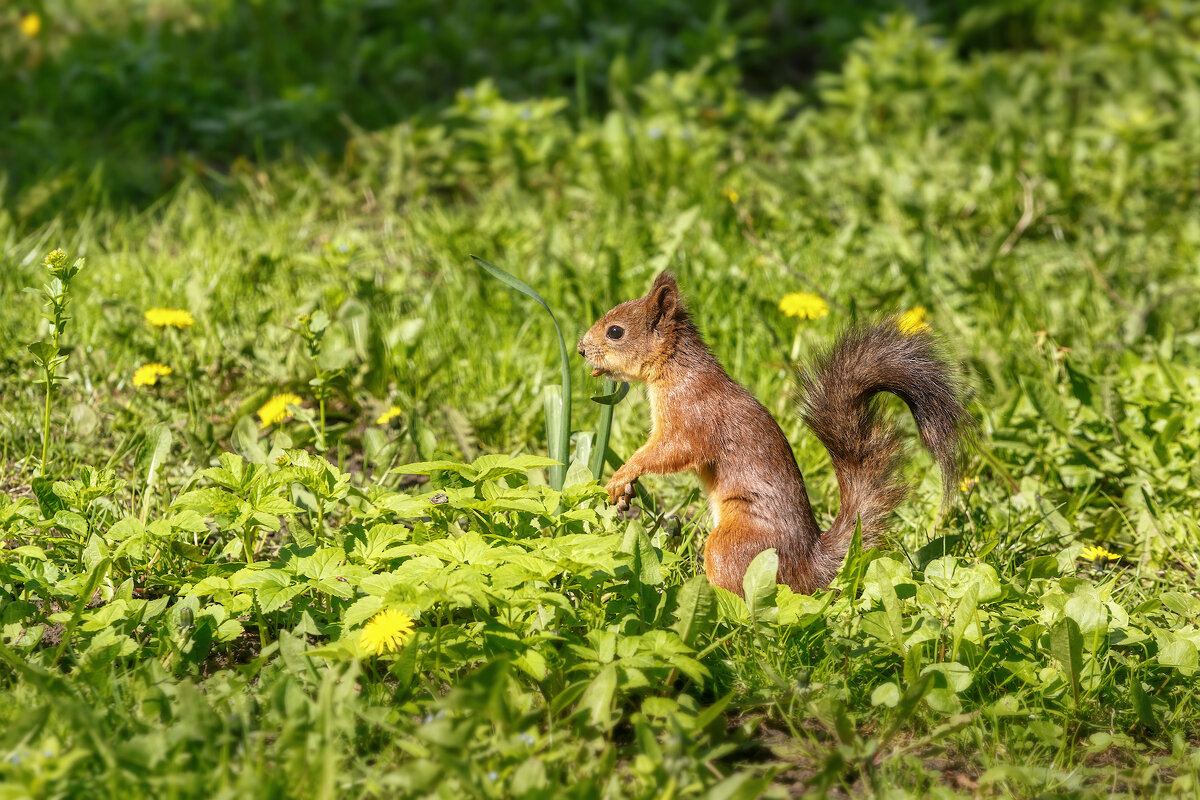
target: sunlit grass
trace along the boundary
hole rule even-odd
[[[0,303],[0,664],[0,780],[10,786],[187,796],[231,793],[420,795],[442,781],[459,793],[554,795],[558,783],[655,796],[667,789],[755,797],[771,780],[815,792],[1024,795],[1191,792],[1200,773],[1196,681],[1200,391],[1196,313],[1200,84],[1188,25],[1106,14],[1073,46],[959,59],[952,45],[900,18],[883,22],[855,47],[845,69],[819,80],[820,108],[789,92],[750,95],[716,67],[650,78],[606,111],[578,117],[556,98],[508,96],[480,83],[434,119],[357,133],[343,161],[293,159],[184,177],[150,207],[133,211],[78,176],[21,189],[15,211],[0,213],[0,293],[41,284],[53,248],[88,257],[74,281],[60,377],[50,408],[26,343],[49,335],[35,302]],[[749,578],[752,608],[697,581],[707,524],[695,477],[646,478],[640,519],[618,519],[588,481],[604,452],[553,488],[543,394],[569,382],[575,433],[592,429],[603,387],[569,351],[563,360],[541,310],[470,263],[474,251],[520,275],[551,307],[567,344],[612,304],[643,293],[659,269],[673,269],[696,322],[727,369],[771,409],[792,441],[819,519],[833,518],[838,491],[826,453],[796,415],[793,369],[855,319],[896,313],[906,326],[931,325],[970,370],[979,445],[965,471],[962,502],[941,515],[939,477],[919,450],[908,473],[914,487],[881,554],[855,555],[833,592],[810,598],[772,592],[766,561]],[[621,458],[644,440],[650,417],[644,393],[635,387],[611,417],[611,449]]]

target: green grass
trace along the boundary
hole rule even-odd
[[[260,149],[252,136],[203,141],[184,118],[177,142],[155,149],[136,119],[107,116],[108,103],[81,95],[59,110],[20,111],[44,127],[47,159],[11,138],[7,210],[0,214],[0,479],[0,797],[128,795],[652,797],[665,796],[1190,796],[1200,784],[1199,700],[1200,327],[1194,314],[1200,285],[1200,21],[1192,5],[1164,1],[1129,11],[1062,4],[987,5],[924,28],[909,17],[828,16],[828,71],[794,89],[768,80],[773,49],[755,50],[751,10],[689,17],[709,38],[672,38],[679,52],[619,74],[618,50],[596,50],[577,93],[573,56],[545,56],[553,81],[495,59],[412,95],[368,82],[330,101],[360,123],[340,132],[300,123]],[[746,603],[698,581],[706,523],[695,477],[650,478],[640,519],[618,519],[580,462],[559,493],[546,485],[544,392],[562,383],[551,323],[531,301],[481,273],[472,252],[522,278],[545,298],[570,341],[612,304],[644,292],[659,269],[673,269],[701,328],[729,371],[770,408],[793,443],[818,515],[831,520],[838,497],[827,455],[797,419],[794,368],[851,321],[920,305],[970,371],[979,437],[964,498],[945,514],[929,456],[913,449],[913,495],[897,516],[887,548],[853,553],[832,590],[809,597],[774,588],[769,556],[750,570]],[[88,261],[74,279],[45,469],[52,482],[40,482],[44,389],[27,343],[49,336],[34,288],[48,280],[42,257],[57,246]],[[96,16],[89,38],[47,26],[43,67],[26,65],[18,32],[0,32],[6,68],[41,88],[62,77],[72,47],[78,64],[100,63],[141,15],[123,22]],[[132,36],[125,46],[180,98],[207,86],[169,60],[227,51],[212,30],[190,42]],[[358,644],[363,624],[385,606],[413,615],[418,633],[399,652],[371,657]],[[649,427],[645,394],[636,389],[615,410],[611,447],[626,457]],[[280,50],[274,87],[303,78],[318,88],[336,79],[326,66]],[[819,291],[834,313],[799,326],[776,307],[787,291]],[[600,386],[574,363],[574,428],[595,430]],[[256,410],[281,391],[305,400],[292,420],[260,430]],[[187,308],[196,325],[159,331],[142,317],[149,307]],[[231,111],[232,66],[213,60],[210,103]],[[315,362],[297,317],[320,312],[330,317]],[[152,361],[173,367],[155,387],[133,387],[134,370]],[[186,166],[157,187],[142,180],[167,156]],[[264,62],[292,38],[266,35],[246,57]],[[324,12],[358,5],[323,3],[305,36],[333,36]],[[359,112],[373,91],[395,106],[374,119]],[[236,33],[251,23],[232,4],[221,19]],[[1120,555],[1110,564],[1080,557],[1095,544]],[[353,28],[347,41],[396,47]],[[103,171],[80,170],[98,151],[107,154]],[[415,50],[449,60],[432,39]],[[504,18],[513,30],[537,16]]]

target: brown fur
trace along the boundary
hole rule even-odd
[[[619,304],[597,321],[577,345],[598,374],[647,384],[653,423],[648,441],[615,473],[607,486],[610,502],[624,505],[640,475],[696,470],[707,492],[715,523],[705,549],[705,569],[711,583],[740,594],[747,564],[763,550],[775,548],[779,558],[778,580],[805,594],[827,586],[840,567],[859,517],[865,543],[874,542],[892,510],[903,500],[907,488],[897,477],[902,444],[892,427],[880,419],[873,398],[883,390],[899,395],[912,411],[922,438],[941,466],[948,499],[957,485],[957,463],[967,418],[954,375],[927,332],[901,333],[894,319],[850,330],[800,378],[804,391],[803,418],[830,452],[841,492],[841,508],[829,531],[819,530],[791,446],[770,413],[726,373],[702,339],[682,303],[673,276],[660,274],[647,296]],[[619,340],[606,336],[614,324],[624,329]]]

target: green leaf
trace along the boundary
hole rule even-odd
[[[779,560],[775,548],[770,548],[759,553],[750,563],[743,578],[743,589],[748,611],[751,619],[760,622],[767,622],[774,619],[778,611],[775,601]]]
[[[922,675],[907,687],[896,706],[896,711],[889,733],[885,735],[884,740],[890,739],[892,735],[911,718],[921,702],[933,687],[933,676],[927,673]]]
[[[51,342],[39,340],[31,343],[26,346],[28,351],[33,355],[39,364],[44,367],[48,366],[55,358],[59,352],[59,348]]]
[[[533,469],[550,468],[560,466],[558,462],[553,459],[529,455],[513,457],[499,454],[481,456],[471,465],[475,472],[472,482],[477,484],[507,476],[523,474]]]
[[[706,631],[710,631],[715,625],[717,616],[715,594],[705,575],[696,575],[682,585],[679,590],[676,599],[675,622],[672,627],[679,635],[682,641],[689,646],[694,646],[699,635]]]
[[[147,433],[139,461],[145,475],[142,489],[143,493],[140,519],[143,523],[146,521],[153,498],[159,469],[169,453],[172,445],[172,437],[169,427],[164,423],[156,423]]]
[[[1140,677],[1134,675],[1130,682],[1130,695],[1132,707],[1140,722],[1150,729],[1155,730],[1159,729],[1159,720],[1154,712],[1152,702],[1142,685]]]
[[[1067,434],[1069,426],[1069,419],[1067,410],[1062,400],[1051,386],[1039,380],[1035,380],[1022,376],[1019,382],[1026,397],[1044,420],[1060,433]]]
[[[754,800],[762,796],[773,781],[773,774],[756,775],[749,771],[739,771],[729,776],[710,789],[704,796],[705,800]]]
[[[389,470],[389,474],[403,474],[430,475],[436,472],[449,471],[460,475],[468,480],[473,481],[476,474],[475,468],[471,465],[456,461],[445,460],[412,463],[397,467]]]
[[[28,742],[32,741],[40,735],[51,715],[53,704],[48,704],[24,710],[16,719],[9,722],[0,740],[0,748],[9,753],[15,753]]]
[[[554,423],[554,431],[549,438],[552,442],[550,456],[559,464],[550,468],[550,485],[560,492],[564,485],[569,457],[569,449],[571,426],[571,384],[570,357],[561,328],[550,307],[540,295],[521,280],[479,257],[472,255],[472,259],[489,274],[506,285],[526,295],[542,306],[550,317],[556,331],[560,352],[561,384],[558,397],[560,402]],[[548,415],[548,425],[552,421]]]
[[[966,665],[955,662],[940,662],[926,665],[924,673],[935,673],[944,679],[946,688],[957,694],[962,692],[969,688],[973,679],[971,669]],[[940,682],[936,685],[941,686]]]
[[[1191,641],[1184,639],[1176,639],[1160,647],[1157,658],[1159,664],[1176,668],[1188,672],[1198,666],[1198,653],[1197,646]]]
[[[660,560],[657,552],[643,528],[638,524],[633,524],[628,527],[622,548],[625,552],[629,552],[633,557],[633,563],[632,567],[641,586],[659,586],[663,580]]]
[[[956,554],[959,546],[965,537],[961,534],[949,534],[934,539],[919,549],[915,557],[917,569],[923,569],[934,560],[946,556]]]
[[[954,611],[952,631],[952,657],[957,658],[961,642],[970,625],[974,622],[978,606],[978,599],[979,593],[978,584],[971,584],[960,599]]]
[[[1109,614],[1107,608],[1093,593],[1085,594],[1078,592],[1068,599],[1064,607],[1064,614],[1076,622],[1081,633],[1088,636],[1096,634],[1103,636],[1107,631]]]
[[[66,509],[66,504],[55,492],[53,488],[58,479],[48,476],[41,476],[31,479],[30,486],[37,500],[43,519],[53,519],[57,511]]]
[[[890,708],[894,708],[899,702],[901,698],[901,694],[898,685],[894,682],[888,682],[879,686],[872,692],[870,700],[872,706],[877,707],[881,705]]]
[[[618,673],[618,667],[614,662],[603,667],[587,686],[580,698],[579,709],[587,712],[591,723],[603,729],[607,729],[613,724],[612,709],[613,698],[617,687]]]
[[[618,384],[609,378],[604,378],[604,394],[592,396],[591,400],[601,405],[612,406],[621,402],[629,392],[631,385],[627,382],[621,382]]]
[[[268,614],[280,609],[292,600],[296,596],[308,588],[305,584],[283,584],[270,582],[256,590],[255,597],[263,614]]]
[[[11,554],[17,557],[22,557],[31,558],[42,561],[48,560],[46,554],[42,548],[35,545],[23,545],[10,550]]]
[[[342,623],[345,628],[352,628],[362,624],[385,608],[384,598],[380,596],[369,595],[359,599],[346,610],[343,616]]]
[[[1052,656],[1062,665],[1068,676],[1077,706],[1079,698],[1079,681],[1082,670],[1082,655],[1083,641],[1079,626],[1073,618],[1065,617],[1055,624],[1050,633],[1050,647]]]

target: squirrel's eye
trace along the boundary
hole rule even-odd
[[[614,340],[618,340],[624,335],[624,330],[621,326],[613,325],[607,329],[606,334],[607,338]]]

